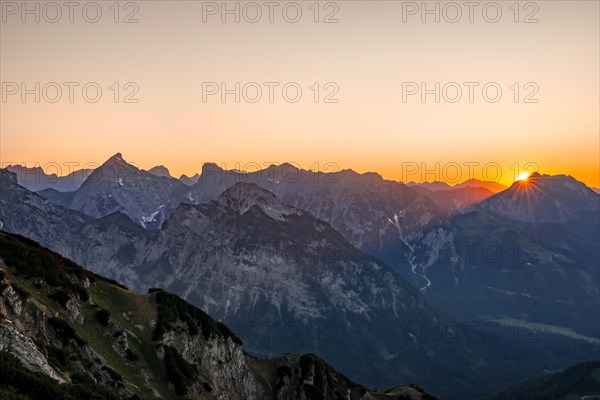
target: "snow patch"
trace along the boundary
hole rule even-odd
[[[148,216],[143,216],[140,218],[140,222],[144,228],[146,227],[145,223],[153,222],[161,211],[161,209],[165,207],[165,205],[161,205],[158,210],[157,210]]]

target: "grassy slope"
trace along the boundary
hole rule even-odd
[[[91,300],[95,305],[80,302],[79,309],[85,319],[84,325],[73,323],[77,335],[92,346],[126,382],[129,382],[128,389],[144,398],[153,396],[150,390],[143,390],[146,384],[142,376],[141,370],[149,371],[152,376],[157,377],[158,381],[153,384],[165,399],[177,399],[164,383],[164,373],[161,362],[156,356],[151,341],[153,330],[152,321],[156,320],[157,311],[153,295],[145,295],[131,292],[103,280],[99,280],[88,290]],[[112,349],[112,340],[102,334],[103,326],[95,319],[95,313],[100,309],[105,309],[110,312],[110,316],[123,330],[131,332],[136,336],[129,335],[129,342],[136,353],[140,355],[138,361],[131,361],[120,356]],[[21,275],[16,275],[9,269],[8,273],[10,281],[47,309],[52,315],[64,310],[58,303],[47,296],[52,292],[52,288],[42,288],[33,290],[31,279]]]
[[[128,384],[128,389],[144,398],[153,397],[142,375],[142,371],[148,371],[150,376],[154,377],[152,384],[166,400],[179,398],[168,389],[164,376],[163,364],[156,356],[152,342],[152,336],[157,315],[157,307],[154,294],[140,294],[126,290],[110,281],[85,271],[81,274],[94,282],[87,291],[92,303],[82,301],[73,296],[84,319],[84,324],[70,323],[78,336],[93,347]],[[41,261],[40,266],[50,269],[61,269],[66,267],[67,274],[80,268],[73,263],[44,249],[35,243],[14,235],[10,235],[0,232],[0,246],[3,246],[0,256],[5,255],[9,281],[28,298],[34,299],[40,308],[45,308],[52,315],[60,314],[62,319],[67,320],[65,307],[49,296],[56,291],[58,287],[47,283],[35,284],[40,280],[29,271],[25,272],[14,265],[16,260],[22,258],[34,265],[39,258],[50,257]],[[101,309],[108,310],[111,318],[122,330],[133,333],[128,335],[130,345],[139,358],[134,361],[122,357],[112,349],[113,340],[102,333],[104,328],[94,316]],[[59,271],[57,275],[59,281],[69,279]],[[67,284],[71,291],[75,285]],[[65,371],[65,375],[69,376],[72,371]],[[15,254],[6,253],[10,250]]]

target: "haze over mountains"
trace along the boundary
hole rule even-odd
[[[368,385],[388,386],[411,380],[446,398],[475,398],[522,378],[558,369],[587,358],[600,350],[600,324],[598,317],[600,196],[572,177],[535,175],[498,193],[472,182],[450,190],[388,181],[373,173],[359,174],[347,169],[334,174],[301,170],[287,163],[247,174],[206,163],[196,183],[189,186],[170,176],[164,168],[141,171],[117,154],[96,170],[73,192],[44,191],[36,194],[18,184],[18,175],[0,169],[0,225],[5,230],[25,235],[95,271],[140,291],[156,285],[174,292],[230,326],[254,354],[277,355],[287,351],[313,352],[331,362],[335,368]],[[491,321],[505,333],[496,340],[446,340],[453,335],[466,338],[465,323],[485,326]],[[516,342],[513,332],[533,340]]]
[[[76,190],[90,175],[93,169],[82,169],[76,170],[65,176],[58,176],[56,173],[46,174],[41,167],[26,168],[20,165],[11,165],[6,168],[10,171],[16,173],[19,184],[34,192],[49,189],[55,190],[61,192],[68,192]]]

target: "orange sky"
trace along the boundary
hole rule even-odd
[[[137,1],[136,23],[114,23],[110,2],[103,3],[102,18],[96,23],[86,22],[78,9],[71,24],[65,15],[57,24],[45,21],[54,15],[50,9],[37,24],[31,16],[23,24],[19,11],[3,9],[0,27],[0,77],[3,84],[0,106],[0,163],[100,163],[117,151],[142,168],[164,163],[174,175],[197,173],[204,161],[215,161],[231,168],[289,161],[304,167],[339,168],[381,172],[386,178],[400,180],[443,180],[455,164],[462,166],[460,179],[469,177],[465,163],[480,163],[473,169],[476,178],[485,178],[483,166],[496,163],[503,169],[499,181],[508,185],[527,162],[535,163],[543,173],[568,173],[592,186],[600,187],[599,64],[599,7],[596,1],[568,1],[536,2],[540,10],[520,9],[518,24],[508,2],[502,2],[502,17],[498,23],[488,23],[478,9],[471,24],[466,14],[458,23],[428,21],[421,23],[419,15],[408,15],[403,23],[403,2],[375,1],[338,1],[337,23],[322,24],[323,17],[336,9],[321,9],[316,24],[310,2],[300,3],[303,14],[298,23],[288,23],[277,10],[271,24],[265,14],[258,23],[228,20],[222,24],[219,14],[202,18],[202,2]],[[256,103],[234,101],[230,94],[222,104],[218,95],[202,101],[203,82],[259,83],[264,97]],[[402,89],[406,82],[426,83],[428,88],[459,82],[464,94],[456,104],[428,95],[424,104],[418,95],[402,100]],[[7,95],[11,82],[32,87],[57,81],[64,94],[56,104],[46,100],[55,95],[50,85],[38,104],[33,96]],[[273,103],[269,102],[264,82],[297,83],[303,94],[297,103],[287,102],[278,88]],[[496,83],[503,95],[497,103],[487,102],[478,89],[471,104],[463,82]],[[80,87],[95,81],[104,93],[96,104],[83,100]],[[127,82],[136,83],[138,103],[123,103]],[[335,83],[337,103],[323,103],[327,82]],[[537,86],[536,103],[522,102],[533,86],[524,87],[530,81]],[[64,82],[79,82],[71,104]],[[521,20],[533,10],[539,22],[526,24]],[[433,171],[439,162],[440,171],[421,176],[421,162]],[[119,82],[119,102],[114,103],[112,83]],[[314,82],[319,82],[319,102],[314,103]],[[514,82],[519,86],[519,102],[514,102]],[[407,167],[418,165],[417,173],[407,176]],[[136,9],[120,10],[119,21]],[[489,179],[493,179],[494,166],[487,169]]]

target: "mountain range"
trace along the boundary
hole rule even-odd
[[[287,351],[316,353],[353,379],[377,387],[390,387],[401,381],[419,382],[442,398],[478,398],[517,380],[539,374],[546,369],[559,369],[598,353],[600,346],[598,317],[600,196],[572,177],[535,174],[499,193],[474,181],[448,189],[405,184],[385,180],[375,173],[359,174],[347,169],[333,174],[302,170],[286,163],[249,174],[225,170],[207,163],[195,183],[173,179],[164,167],[145,171],[130,165],[118,153],[96,170],[74,191],[64,193],[49,188],[37,194],[20,185],[16,174],[0,169],[0,228],[25,235],[97,272],[139,291],[158,286],[178,294],[226,324],[246,343],[246,350],[258,356],[276,356]],[[467,338],[472,325],[504,332],[495,340],[447,340],[453,337]],[[515,340],[516,335],[526,335],[528,340]]]
[[[482,188],[490,183],[474,180],[465,182],[456,189],[432,191],[416,187],[410,188],[399,182],[384,180],[380,175],[373,173],[359,174],[347,169],[334,173],[303,170],[289,164],[273,165],[252,173],[225,170],[212,163],[204,164],[200,175],[181,181],[171,177],[167,169],[161,166],[144,171],[126,162],[119,152],[100,166],[88,180],[74,192],[60,192],[51,188],[39,193],[55,204],[98,218],[119,210],[135,222],[148,229],[156,229],[183,203],[198,204],[216,199],[218,195],[237,182],[255,183],[275,194],[286,203],[308,211],[317,217],[328,222],[354,245],[400,271],[409,280],[413,279],[406,256],[409,251],[404,240],[411,234],[450,215],[461,212],[468,206],[494,194],[488,189]]]

